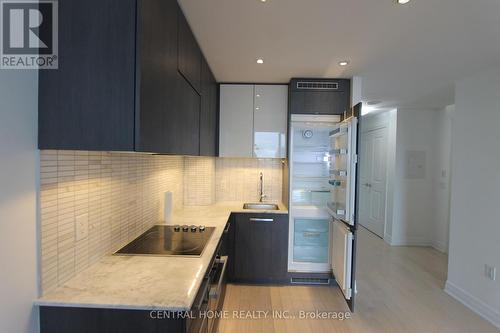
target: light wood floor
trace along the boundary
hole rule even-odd
[[[343,321],[330,319],[274,319],[270,317],[261,319],[221,319],[219,333],[255,333],[292,332],[309,333],[332,332],[451,332],[500,332],[492,325],[443,292],[443,287],[446,279],[447,263],[446,256],[430,248],[408,247],[390,247],[379,238],[364,229],[360,229],[358,241],[358,270],[357,275],[358,291],[355,311],[351,318]],[[256,286],[228,285],[224,308],[232,315],[232,311],[261,311],[286,310],[298,315],[300,311],[349,311],[338,288],[310,286]]]

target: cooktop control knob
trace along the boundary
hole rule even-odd
[[[182,230],[186,232],[187,231],[189,230],[189,226],[187,225],[183,225],[182,228]]]
[[[199,228],[198,228],[200,232],[206,231],[205,230],[205,226],[199,226]]]
[[[190,228],[191,228],[191,232],[196,232],[197,230],[197,226],[193,225],[191,225]]]
[[[174,230],[175,232],[179,232],[180,230],[180,225],[174,225]]]

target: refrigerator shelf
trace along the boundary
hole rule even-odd
[[[345,219],[346,212],[344,206],[337,203],[334,203],[330,202],[328,203],[327,204],[327,208],[332,214],[335,218],[340,219]]]
[[[326,161],[322,160],[323,161],[309,161],[305,162],[299,161],[292,161],[293,164],[304,165],[315,165],[319,164],[321,165],[330,162]]]
[[[331,185],[337,187],[341,187],[345,181],[333,179],[331,179],[327,182]]]
[[[318,153],[324,153],[329,151],[329,147],[327,146],[294,146],[294,148],[295,152],[299,152]]]
[[[344,135],[348,132],[348,128],[346,127],[340,127],[331,131],[330,131],[329,135],[330,137],[334,137],[342,135]]]
[[[334,149],[330,150],[329,154],[332,155],[347,155],[348,153],[348,149],[346,148],[337,148],[339,149]]]
[[[347,177],[347,170],[330,170],[330,175],[343,177]]]
[[[330,193],[330,190],[326,189],[310,189],[296,188],[291,189],[295,192],[304,193]]]

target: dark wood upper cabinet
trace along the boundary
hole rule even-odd
[[[180,8],[179,9],[178,32],[178,68],[181,73],[194,88],[197,92],[201,93],[201,76],[202,54],[192,31],[187,21]]]
[[[202,61],[201,88],[201,101],[200,124],[200,155],[205,156],[218,156],[218,112],[217,108],[218,92],[217,94],[218,87],[214,76],[206,60],[203,57]]]
[[[177,23],[178,17],[177,1],[151,0],[139,1],[139,10],[137,30],[137,67],[139,77],[137,83],[138,94],[137,99],[138,110],[137,114],[136,143],[136,150],[141,151],[163,153],[174,153],[176,140],[172,136],[172,130],[178,132],[174,124],[179,125],[185,117],[185,122],[190,121],[176,104],[178,75],[177,71],[178,31]],[[194,151],[185,153],[196,153]]]
[[[200,151],[200,138],[199,133],[200,127],[200,114],[201,100],[200,96],[178,72],[175,91],[178,97],[175,99],[176,103],[175,110],[181,111],[171,114],[169,117],[170,126],[167,135],[167,140],[168,144],[167,149],[170,154],[185,155],[199,155]]]
[[[39,149],[76,149],[130,151],[134,151],[135,77],[135,40],[136,0],[61,0],[59,4],[59,70],[39,70]]]
[[[209,111],[200,118],[201,106],[201,70],[202,54],[176,0],[60,0],[59,5],[59,69],[39,71],[39,149],[54,149],[134,151],[170,154],[200,155],[200,133],[207,141],[216,136],[217,120],[210,112],[216,109],[217,100],[210,99],[206,107]],[[208,143],[204,143],[204,151],[211,156],[215,154]],[[215,84],[210,69],[206,68],[211,86]],[[200,131],[200,120],[207,127]],[[209,88],[206,94],[210,97],[213,88]]]
[[[346,79],[292,79],[290,85],[290,113],[295,114],[315,114],[338,115],[342,115],[350,109],[350,80]]]

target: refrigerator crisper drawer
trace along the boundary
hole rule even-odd
[[[294,247],[293,249],[294,261],[299,262],[328,263],[329,259],[330,222],[328,219],[295,219],[294,224]]]
[[[328,201],[330,197],[330,192],[323,190],[292,190],[292,196],[291,200],[293,205],[321,205],[319,206],[325,205]]]
[[[328,246],[324,247],[310,246],[294,246],[294,262],[319,263],[328,263],[329,257],[329,253],[328,255],[329,250]]]
[[[320,220],[295,220],[294,239],[294,244],[298,246],[307,246],[324,247],[328,247],[329,243],[329,222]]]

